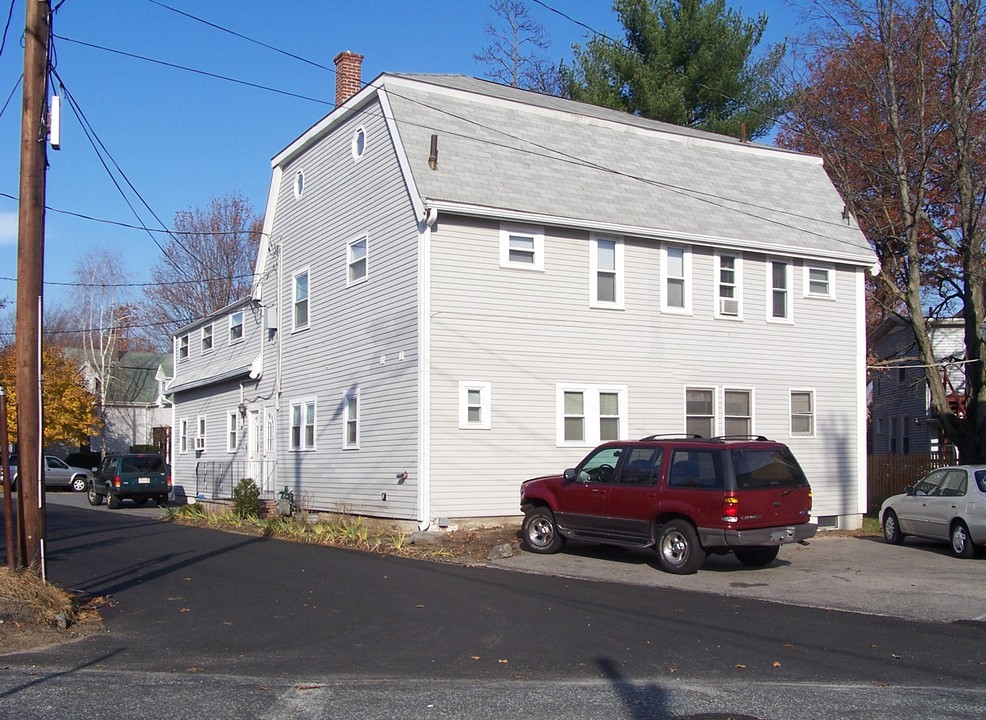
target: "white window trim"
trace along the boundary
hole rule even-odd
[[[176,356],[179,362],[186,362],[189,358],[190,337],[187,333],[177,338],[176,345]]]
[[[835,268],[829,265],[816,263],[803,265],[803,297],[807,298],[836,300],[835,287]],[[813,270],[826,271],[828,279],[828,293],[815,293],[811,291],[810,282],[810,272]]]
[[[351,152],[354,162],[360,162],[368,150],[369,140],[368,134],[364,126],[361,125],[354,131],[351,143]],[[363,138],[363,148],[361,153],[358,148],[358,137],[362,134]]]
[[[616,309],[625,310],[624,267],[624,242],[622,236],[612,236],[592,234],[590,238],[590,298],[589,303],[592,308]],[[599,240],[611,241],[615,243],[614,253],[615,257],[615,301],[601,301],[598,297],[598,274]]]
[[[290,452],[311,452],[317,450],[317,426],[318,416],[317,399],[312,397],[293,400],[289,403],[288,430],[288,447]],[[313,406],[313,425],[312,442],[310,446],[306,444],[306,411],[309,406]],[[295,427],[293,423],[294,408],[300,408],[299,422],[299,434],[298,445],[294,445],[293,431]]]
[[[358,390],[357,392],[348,393],[344,396],[343,409],[342,449],[347,451],[360,449],[361,432],[361,396]],[[352,444],[348,440],[349,413],[350,401],[355,400],[356,415],[354,420],[356,429],[355,440]]]
[[[201,353],[204,355],[212,353],[215,348],[215,331],[214,324],[210,323],[202,326],[200,333],[200,343]],[[206,337],[209,338],[209,346],[207,349],[205,346]],[[207,337],[206,332],[207,328],[209,332]]]
[[[688,390],[707,391],[711,392],[713,405],[711,414],[712,424],[711,438],[721,434],[720,408],[722,403],[722,399],[719,392],[720,388],[714,385],[702,384],[685,384],[682,389],[682,394],[681,398],[682,406],[682,421],[681,432],[686,435],[688,424]]]
[[[292,188],[294,197],[296,200],[300,200],[304,193],[305,174],[303,170],[299,169],[294,175],[292,181]]]
[[[765,266],[766,272],[766,321],[770,323],[785,324],[794,324],[794,292],[793,281],[794,273],[793,263],[790,259],[780,258],[768,258]],[[787,301],[786,305],[787,317],[780,318],[773,315],[773,267],[774,262],[786,264]]]
[[[198,415],[196,419],[195,451],[205,452],[207,448],[207,419],[205,415]],[[201,439],[201,447],[199,447],[199,443],[197,442],[200,437]]]
[[[179,449],[178,447],[179,454],[186,454],[188,450],[188,419],[183,417],[179,419]]]
[[[789,430],[790,437],[805,438],[812,438],[817,437],[818,417],[817,394],[815,388],[791,387],[788,393],[788,408]],[[810,395],[811,399],[811,411],[812,429],[810,433],[795,433],[793,427],[793,409],[792,402],[794,393],[806,393]],[[882,434],[882,428],[880,428],[876,434]]]
[[[533,271],[544,271],[544,231],[542,227],[501,223],[500,228],[500,267]],[[510,245],[509,241],[510,235],[526,236],[533,238],[533,263],[523,263],[510,261]]]
[[[242,311],[233,312],[229,317],[228,342],[231,345],[244,342],[245,336],[245,329],[244,325],[245,319],[245,313]],[[240,336],[234,340],[232,336],[233,328],[237,326],[233,319],[238,315],[240,316],[240,321],[238,324],[240,328]]]
[[[459,429],[466,430],[491,430],[491,383],[486,381],[460,381],[458,385],[459,409]],[[468,399],[470,391],[480,391],[480,408],[481,418],[480,422],[469,422],[469,404]]]
[[[292,274],[291,279],[291,308],[292,330],[294,332],[308,330],[312,324],[312,279],[309,266],[300,269]],[[297,279],[303,275],[307,276],[308,295],[306,299],[307,305],[307,323],[299,326],[296,322],[297,288]]]
[[[755,388],[751,387],[737,386],[723,386],[721,390],[721,397],[720,408],[722,433],[726,435],[726,403],[725,396],[727,392],[740,392],[749,394],[750,408],[750,430],[749,434],[755,436],[758,434],[756,429],[757,425],[756,410],[756,393]]]
[[[358,285],[367,282],[369,275],[369,245],[368,234],[364,234],[347,242],[346,253],[346,281],[347,287]],[[362,260],[364,265],[364,272],[363,276],[354,280],[350,278],[354,262],[353,255],[353,246],[362,241],[363,241],[365,250]]]
[[[227,412],[226,437],[227,435],[227,453],[235,453],[239,445],[239,437],[242,426],[237,408]]]
[[[714,285],[715,289],[714,300],[714,318],[727,320],[743,321],[743,259],[741,254],[737,252],[716,251],[714,261]],[[735,301],[737,305],[737,314],[726,314],[722,312],[723,299],[720,294],[721,286],[721,259],[723,255],[735,258],[734,275]]]
[[[619,440],[626,440],[629,436],[628,386],[624,385],[581,384],[559,383],[556,387],[556,447],[594,447],[600,444],[599,422],[600,418],[599,397],[601,393],[617,393],[620,411],[619,424]],[[582,441],[570,441],[565,439],[565,411],[564,396],[566,392],[582,392],[584,401],[585,437]]]
[[[692,246],[674,243],[662,243],[660,257],[660,281],[661,311],[665,313],[691,315],[693,311],[692,307]],[[684,307],[676,307],[668,305],[668,294],[667,290],[669,277],[668,272],[668,252],[670,248],[683,249],[683,267],[684,279],[683,297]]]

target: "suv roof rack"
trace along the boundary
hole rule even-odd
[[[769,441],[768,437],[761,435],[724,435],[711,438],[709,440],[724,441]]]
[[[666,434],[653,434],[640,439],[644,441],[662,439],[700,440],[708,440],[699,434],[690,434],[668,433]]]

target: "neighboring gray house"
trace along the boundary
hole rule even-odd
[[[252,297],[181,330],[175,337],[174,479],[206,496],[227,496],[239,477],[258,477],[268,497],[286,485],[312,508],[442,524],[441,519],[517,515],[520,482],[574,465],[599,441],[658,433],[761,434],[790,443],[812,481],[815,513],[824,525],[854,527],[866,509],[864,273],[876,259],[823,170],[821,159],[638,118],[622,113],[460,76],[381,74],[276,156]],[[359,55],[337,56],[337,87],[359,81]]]
[[[110,364],[110,381],[107,388],[103,434],[107,452],[125,452],[135,445],[156,445],[166,454],[170,452],[171,402],[165,390],[173,375],[173,354],[136,351],[127,351],[118,355]],[[91,364],[86,362],[84,350],[65,350],[77,358],[91,390],[96,391],[96,374]],[[95,451],[101,450],[103,437],[90,437],[90,447]]]
[[[950,445],[931,407],[930,393],[914,335],[909,323],[893,316],[882,323],[869,334],[870,352],[883,368],[871,370],[872,397],[870,409],[871,437],[871,453],[876,454],[922,454],[937,453]],[[952,406],[958,412],[964,412],[966,387],[963,360],[965,356],[964,321],[960,318],[941,318],[929,322],[930,336]]]

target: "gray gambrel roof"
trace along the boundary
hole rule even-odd
[[[352,112],[371,111],[377,97],[389,118],[417,208],[613,233],[872,265],[876,258],[855,222],[842,219],[844,204],[826,174],[819,158],[645,119],[615,111],[462,76],[383,74],[273,159],[275,166],[287,163]],[[428,167],[431,135],[438,135],[438,169]]]

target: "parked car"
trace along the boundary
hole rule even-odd
[[[962,465],[935,470],[912,486],[907,487],[905,493],[892,496],[883,502],[880,513],[884,537],[888,543],[901,544],[907,535],[949,541],[954,555],[961,558],[974,557],[976,546],[986,545],[986,465]]]
[[[532,479],[521,484],[521,508],[525,515],[521,532],[526,546],[536,553],[556,553],[568,539],[656,549],[659,568],[671,573],[685,574],[697,571],[709,553],[734,553],[741,563],[754,567],[767,565],[777,557],[779,545],[803,541],[815,535],[818,526],[810,522],[811,488],[801,468],[786,444],[761,438],[678,438],[651,436],[638,441],[606,442],[595,449],[575,467],[565,470],[563,474]]]
[[[65,487],[77,492],[87,490],[89,476],[92,471],[79,467],[70,465],[56,456],[50,455],[43,455],[45,487]],[[12,454],[9,459],[12,489],[16,489],[18,477],[18,455]]]
[[[139,505],[153,500],[162,505],[167,503],[172,484],[170,469],[162,455],[155,453],[120,453],[106,456],[89,484],[88,491],[88,502],[94,506],[101,505],[105,500],[109,509],[118,509],[124,499],[130,499]]]

